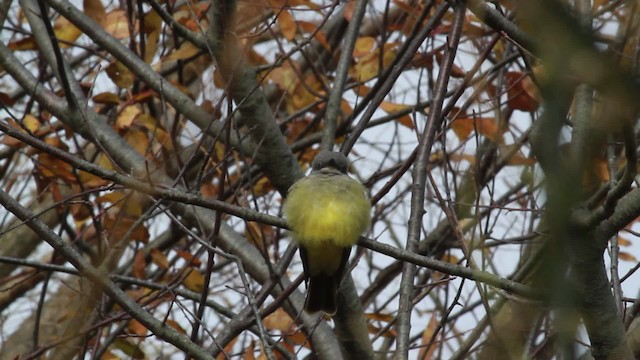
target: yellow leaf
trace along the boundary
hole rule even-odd
[[[118,86],[126,89],[132,86],[135,76],[126,66],[118,61],[115,61],[108,66],[105,70],[109,78]]]
[[[71,22],[64,17],[60,16],[56,21],[54,25],[54,32],[57,38],[62,42],[60,45],[61,48],[65,48],[69,47],[69,43],[73,43],[82,33],[78,28],[74,26]]]
[[[146,155],[149,149],[149,140],[146,134],[139,130],[129,130],[124,136],[125,140],[138,152],[142,155]]]
[[[156,54],[160,35],[160,31],[156,30],[148,33],[146,39],[144,53],[144,59],[145,63],[150,64],[153,60]]]
[[[131,105],[133,106],[128,106],[123,109],[118,116],[116,122],[116,128],[120,130],[125,129],[130,127],[134,120],[137,115],[141,113],[141,109],[135,105]]]
[[[168,56],[167,55],[166,60],[181,60],[189,58],[194,56],[200,52],[200,49],[191,43],[187,42],[188,43],[183,43],[181,47],[173,52]]]
[[[129,25],[127,19],[126,14],[124,10],[115,10],[108,13],[105,18],[104,23],[104,30],[106,31],[116,38],[121,40],[129,37]]]
[[[192,268],[186,271],[190,271],[183,282],[184,286],[188,289],[195,292],[202,292],[204,289],[204,284],[205,280],[203,274],[197,270]]]
[[[366,36],[368,37],[359,37],[356,41],[353,53],[354,58],[360,58],[372,52],[373,49],[376,44],[375,38]]]
[[[401,104],[397,104],[385,101],[384,101],[380,104],[380,108],[388,114],[397,112],[409,109],[412,107],[410,106]]]
[[[34,116],[30,114],[26,114],[23,120],[23,124],[25,128],[27,128],[30,132],[34,133],[35,132],[40,128],[41,124],[39,120]]]

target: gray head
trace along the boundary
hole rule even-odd
[[[312,167],[313,171],[317,171],[326,168],[331,168],[335,169],[344,174],[346,174],[348,169],[349,164],[347,159],[345,155],[339,152],[335,152],[324,150],[317,154],[312,163]]]

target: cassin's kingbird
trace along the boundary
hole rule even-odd
[[[284,205],[284,214],[293,233],[300,246],[300,252],[305,274],[308,280],[308,291],[305,307],[306,312],[321,311],[331,316],[337,311],[336,295],[343,276],[352,246],[356,244],[360,235],[369,228],[371,203],[365,192],[365,188],[356,180],[347,175],[348,161],[343,153],[322,151],[313,160],[311,174],[297,181],[290,189]]]

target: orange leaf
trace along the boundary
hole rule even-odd
[[[294,19],[290,12],[285,9],[282,9],[278,16],[277,20],[281,31],[285,38],[290,41],[294,39],[297,31],[297,27]]]
[[[366,313],[365,316],[368,319],[372,320],[385,322],[389,322],[393,321],[394,317],[393,316],[389,314],[375,313]]]
[[[150,251],[150,255],[152,260],[156,265],[162,269],[169,269],[169,262],[165,254],[160,251],[160,250],[156,248],[152,248]]]
[[[287,332],[291,330],[295,323],[291,317],[281,308],[278,309],[263,319],[264,326],[268,329],[273,330],[279,330],[283,332]]]
[[[424,329],[421,340],[421,344],[426,346],[431,339],[437,328],[438,323],[434,316],[432,316],[426,328]],[[433,346],[436,344],[432,344],[432,346],[428,350],[425,346],[420,347],[418,358],[423,359],[433,359],[433,354],[437,346]]]
[[[617,237],[618,245],[621,246],[630,246],[632,244],[630,240],[627,239],[620,236]]]
[[[535,165],[537,162],[535,158],[529,157],[525,157],[521,155],[517,154],[515,154],[508,160],[507,164],[510,165],[515,166],[526,165],[530,166],[531,165]]]
[[[129,332],[129,333],[134,334],[141,337],[146,335],[148,330],[145,326],[136,320],[135,319],[130,321],[127,327]]]
[[[166,321],[165,319],[165,324],[173,328],[179,332],[183,334],[186,334],[186,332],[180,325],[180,324],[173,320],[169,319],[167,319]]]
[[[146,279],[146,271],[145,273],[146,264],[145,255],[143,251],[137,251],[134,257],[134,260],[132,268],[132,275],[136,278],[142,279]]]
[[[77,178],[74,172],[74,167],[67,163],[51,155],[45,153],[41,153],[38,157],[36,165],[37,170],[45,177],[51,178],[56,177],[66,181],[72,183],[76,182]]]
[[[355,1],[348,1],[345,6],[344,4],[343,12],[345,20],[347,20],[347,22],[350,22],[352,18],[355,5]]]
[[[623,261],[636,262],[636,263],[638,262],[637,258],[629,253],[620,251],[618,255],[619,259]]]
[[[380,334],[384,337],[390,339],[396,339],[397,337],[397,333],[394,329],[390,329],[384,330],[376,326],[371,324],[367,324],[368,332],[371,334]]]
[[[458,138],[461,140],[467,139],[472,132],[476,131],[480,134],[494,141],[500,141],[501,139],[496,120],[493,118],[482,118],[477,117],[473,118],[460,118],[453,121],[450,126]]]

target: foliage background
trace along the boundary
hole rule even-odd
[[[640,215],[637,181],[638,9],[637,1],[421,1],[334,2],[305,0],[135,1],[1,0],[0,5],[0,98],[3,119],[0,123],[0,216],[0,357],[5,358],[243,358],[420,358],[632,358],[639,356],[636,218]],[[300,263],[279,211],[288,187],[302,176],[320,148],[340,149],[352,159],[352,174],[368,187],[373,205],[371,230],[352,256],[352,273],[342,284],[339,313],[332,320],[302,312],[304,289]]]

